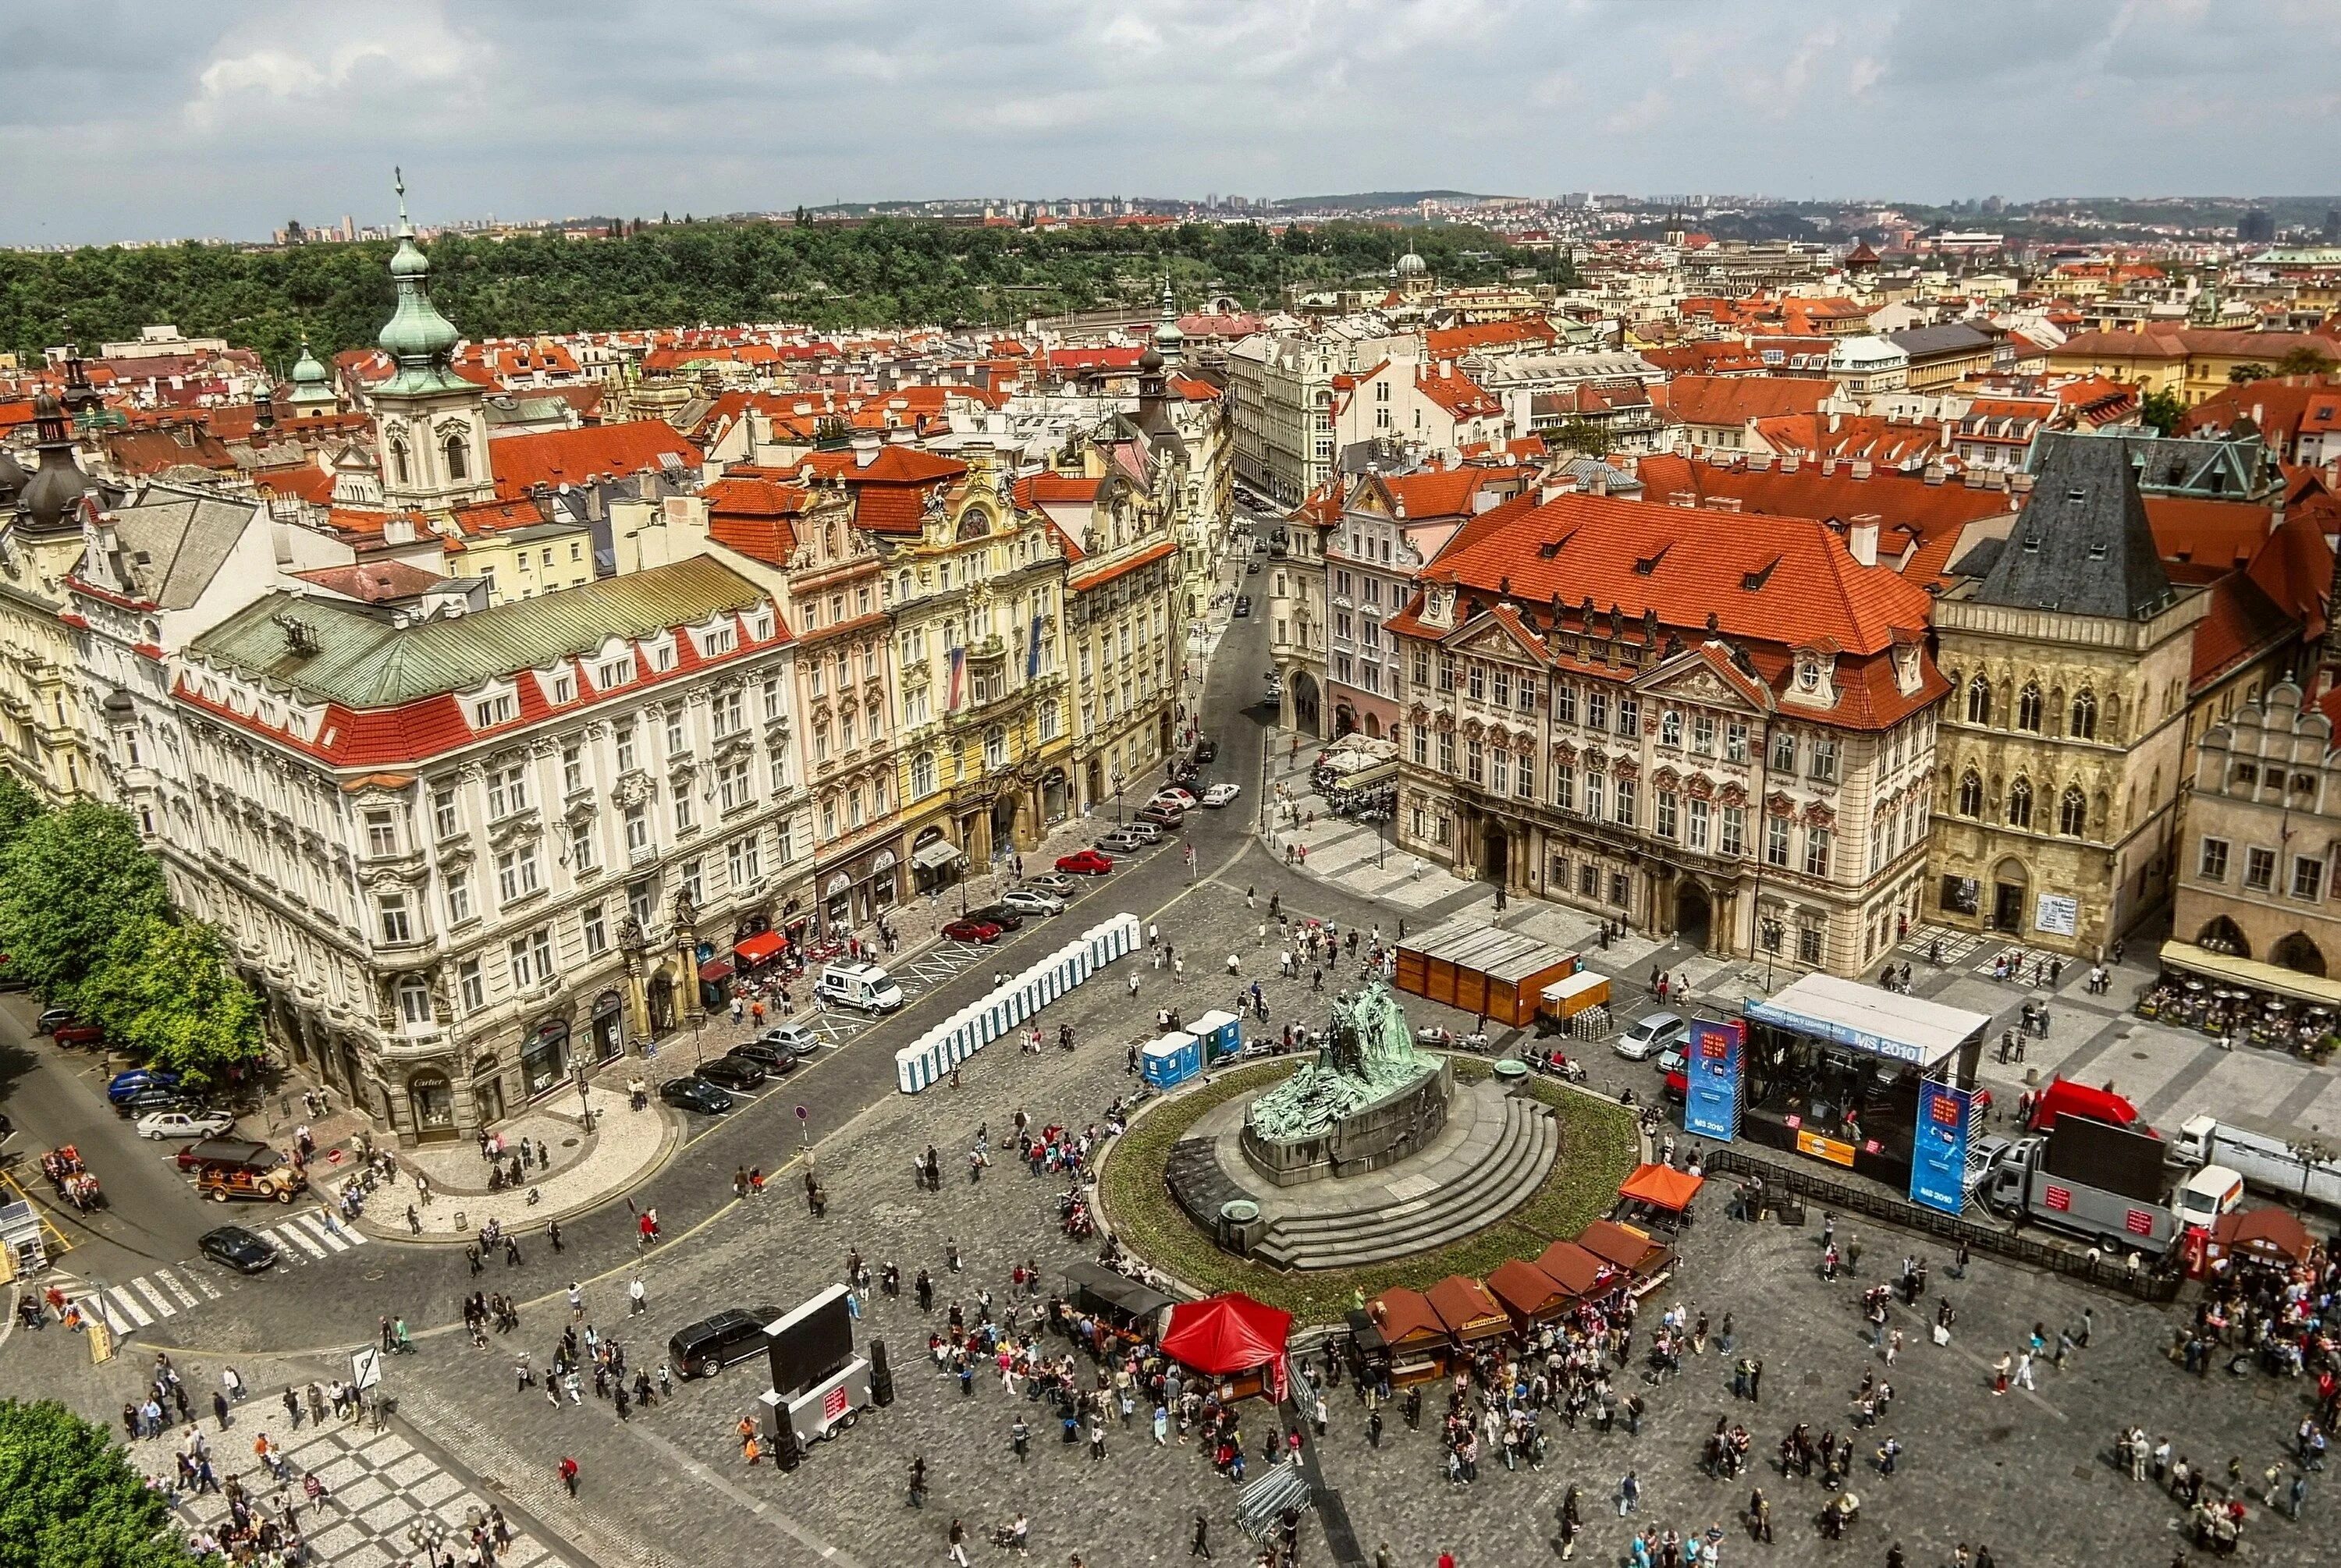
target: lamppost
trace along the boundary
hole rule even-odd
[[[1124,776],[1120,768],[1116,767],[1111,771],[1111,781],[1113,787],[1117,813],[1117,828],[1124,825],[1122,791],[1124,788]]]
[[[1784,924],[1776,914],[1763,913],[1758,916],[1759,929],[1767,958],[1767,978],[1766,988],[1768,993],[1772,989],[1775,962],[1784,931]]]
[[[2302,1164],[2300,1199],[2305,1205],[2308,1200],[2312,1172],[2317,1165],[2329,1163],[2341,1156],[2341,1151],[2333,1141],[2321,1136],[2312,1127],[2310,1136],[2288,1145],[2292,1156]]]
[[[593,1113],[591,1106],[584,1062],[572,1059],[572,1079],[580,1096],[583,1127],[589,1134],[593,1131]]]

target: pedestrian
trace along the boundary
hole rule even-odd
[[[1194,1513],[1192,1540],[1190,1545],[1190,1556],[1210,1560],[1212,1556],[1208,1542],[1209,1527],[1208,1517],[1204,1511],[1198,1509]]]
[[[548,1224],[546,1235],[548,1242],[556,1255],[564,1250],[558,1221]]]
[[[579,1487],[579,1467],[573,1457],[564,1455],[559,1462],[558,1472],[563,1484],[571,1498],[577,1498]]]
[[[629,1315],[636,1315],[646,1312],[644,1284],[637,1275],[631,1278],[628,1289],[630,1305]]]
[[[573,1280],[566,1292],[567,1303],[572,1313],[573,1323],[583,1322],[584,1315],[584,1300],[581,1283]]]
[[[947,1531],[948,1550],[947,1554],[949,1560],[960,1568],[968,1568],[969,1560],[965,1549],[966,1531],[961,1520],[953,1518]]]
[[[1636,1513],[1639,1508],[1639,1485],[1636,1473],[1630,1469],[1621,1477],[1619,1486],[1619,1515],[1622,1517]]]

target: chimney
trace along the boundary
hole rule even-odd
[[[1873,471],[1873,464],[1871,460],[1865,458],[1853,459],[1850,465],[1850,476],[1857,480],[1865,480],[1870,477]]]
[[[1801,465],[1801,454],[1792,452],[1780,455],[1780,471],[1784,473],[1794,473],[1799,471]]]
[[[2007,488],[2012,496],[2020,497],[2027,495],[2033,490],[2036,477],[2029,472],[2018,470],[2011,471],[2007,477]]]
[[[1878,551],[1881,518],[1878,513],[1857,514],[1849,521],[1847,540],[1849,551],[1858,563],[1867,568],[1878,565]]]
[[[1837,471],[1839,460],[1834,454],[1822,457],[1820,471],[1824,476],[1833,475]]]
[[[1727,496],[1711,496],[1705,499],[1708,508],[1723,511],[1737,512],[1741,510],[1741,498]]]
[[[1963,472],[1962,477],[1963,482],[1967,488],[1978,490],[1989,487],[1990,476],[1987,471],[1979,468],[1969,468]]]
[[[850,443],[857,468],[868,467],[875,461],[884,442],[884,436],[877,431],[858,429],[852,433]]]
[[[1929,486],[1939,486],[1945,481],[1946,471],[1939,460],[1928,461],[1923,471],[1923,481]]]

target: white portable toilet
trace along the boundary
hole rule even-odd
[[[899,1092],[912,1094],[920,1092],[927,1084],[923,1057],[919,1047],[904,1047],[895,1054]]]

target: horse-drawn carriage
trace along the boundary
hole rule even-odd
[[[69,1204],[79,1212],[87,1213],[104,1206],[106,1202],[98,1178],[86,1168],[75,1145],[66,1145],[45,1153],[40,1159],[42,1173],[49,1180],[61,1201]]]

